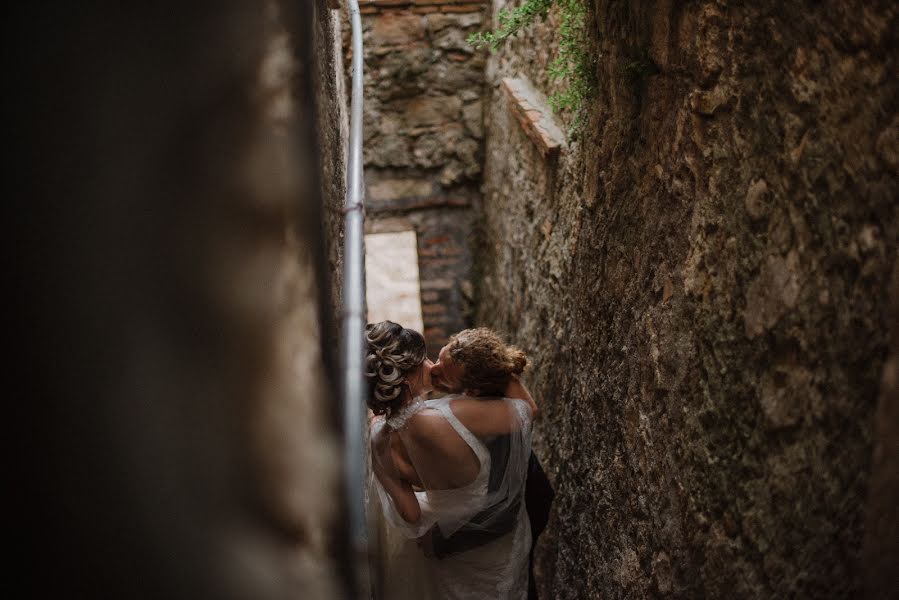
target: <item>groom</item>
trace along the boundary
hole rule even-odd
[[[537,538],[547,524],[550,506],[555,494],[541,465],[532,450],[529,461],[525,493],[525,507],[530,521],[532,541],[529,562],[528,600],[536,600],[537,595],[533,572],[534,548]],[[448,538],[444,538],[436,526],[419,541],[425,554],[440,558],[481,546],[508,533],[514,527],[515,519],[520,506],[516,504],[508,509],[508,519],[500,519],[508,524],[508,528],[504,530],[501,525],[488,532],[478,529],[462,528]],[[450,354],[448,345],[442,348],[431,371],[432,383],[436,389],[450,393],[466,393],[474,395],[497,395],[488,390],[471,390],[466,383],[479,379],[476,374],[480,365],[466,363],[465,342],[468,336],[460,335],[456,338],[462,345],[461,351],[454,352],[455,358]],[[502,437],[487,445],[493,462],[499,464],[508,454],[508,441]],[[494,483],[492,476],[487,489]],[[472,520],[476,524],[479,518],[475,516]]]

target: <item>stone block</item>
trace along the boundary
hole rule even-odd
[[[422,167],[429,168],[437,167],[445,161],[448,155],[447,148],[447,141],[444,136],[437,133],[432,133],[421,135],[415,142],[413,153],[415,164]]]
[[[749,187],[746,194],[744,203],[747,211],[752,219],[758,220],[764,218],[768,213],[770,209],[768,197],[770,196],[769,190],[766,182],[763,178],[753,182]]]
[[[467,41],[467,34],[462,30],[455,28],[447,28],[434,38],[432,43],[436,47],[445,50],[455,50],[467,54],[472,54],[475,50]]]
[[[382,167],[394,166],[399,167],[412,165],[413,159],[408,139],[400,135],[383,135],[375,138],[364,147],[364,152],[366,164]]]
[[[482,104],[480,100],[466,105],[462,110],[462,122],[465,123],[465,127],[470,131],[472,135],[478,139],[484,138],[484,112]]]
[[[374,182],[367,186],[368,197],[374,200],[392,200],[396,199],[429,196],[432,192],[432,185],[427,179],[407,178],[392,178],[390,179],[384,179]]]
[[[396,13],[391,12],[382,14],[379,18],[375,19],[372,28],[370,43],[375,46],[391,46],[408,44],[423,40],[425,32],[423,17],[414,14]]]
[[[483,19],[483,15],[476,13],[449,14],[445,13],[437,13],[428,17],[427,22],[427,26],[432,35],[442,31],[448,28],[467,29],[481,24]]]
[[[466,62],[447,61],[435,63],[425,76],[424,81],[435,90],[458,95],[459,90],[482,85],[483,81],[483,71],[473,58]]]
[[[796,306],[801,288],[799,259],[796,251],[792,251],[785,257],[769,255],[759,274],[751,283],[746,295],[745,324],[746,335],[750,338],[758,337],[777,323],[782,317]]]
[[[442,5],[440,8],[441,12],[450,13],[471,13],[485,11],[485,5],[479,4],[460,4],[458,5]]]
[[[404,113],[408,127],[434,126],[458,119],[462,104],[461,99],[454,96],[421,96],[405,103]]]

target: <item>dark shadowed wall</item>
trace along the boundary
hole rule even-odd
[[[9,253],[16,290],[13,327],[6,331],[15,344],[17,378],[25,391],[17,395],[13,457],[20,478],[10,484],[23,543],[9,543],[25,568],[11,570],[26,581],[24,597],[109,598],[294,598],[301,592],[315,598],[340,597],[339,497],[335,405],[324,342],[330,307],[323,232],[340,233],[339,215],[321,211],[322,197],[334,202],[318,176],[316,106],[331,105],[330,119],[341,118],[344,98],[313,91],[312,65],[335,63],[336,45],[312,51],[313,9],[311,2],[291,3],[292,13],[280,12],[277,2],[160,2],[124,8],[113,2],[21,5],[7,21],[16,88],[10,144],[15,147],[15,252]],[[344,178],[336,134],[326,139],[322,158],[333,177]],[[334,41],[340,37],[334,19],[315,25]]]

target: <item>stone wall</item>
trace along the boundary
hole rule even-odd
[[[507,77],[525,78],[546,95],[554,90],[545,71],[557,41],[558,14],[521,35],[489,59],[487,71],[484,237],[478,256],[483,274],[476,289],[478,322],[498,329],[531,354],[535,366],[528,379],[545,412],[536,429],[536,445],[558,492],[549,528],[537,550],[541,592],[545,598],[740,597],[857,597],[862,584],[860,559],[878,391],[887,348],[887,286],[897,253],[899,169],[896,62],[897,10],[894,2],[616,2],[597,0],[590,9],[599,87],[581,136],[547,159],[515,117],[500,81]]]
[[[417,241],[422,318],[429,357],[435,358],[450,335],[468,326],[470,320],[473,291],[470,280],[471,258],[471,243],[470,236],[475,226],[473,219],[474,215],[469,205],[458,208],[443,206],[396,212],[403,216],[390,216],[383,214],[369,215],[365,228],[370,233],[392,232],[414,230],[417,235]]]
[[[465,40],[469,34],[481,28],[487,6],[482,0],[463,4],[452,0],[363,0],[360,4],[364,26],[365,70],[364,152],[368,226],[370,231],[395,229],[401,221],[418,233],[423,317],[429,353],[436,354],[447,335],[465,327],[469,321],[467,296],[470,288],[470,231],[472,207],[479,203],[483,140],[482,101],[485,58],[475,53]],[[383,226],[377,224],[385,218],[391,222]],[[345,49],[349,41],[345,27]]]
[[[342,300],[341,285],[344,219],[342,212],[346,198],[346,167],[348,147],[348,95],[343,76],[342,27],[341,11],[329,8],[327,0],[315,0],[312,4],[314,8],[313,37],[310,51],[315,54],[312,70],[315,94],[314,103],[316,112],[315,133],[318,140],[318,181],[323,193],[322,199],[324,210],[320,218],[324,221],[324,244],[330,282],[326,285],[330,291],[331,304],[334,316],[339,314]],[[336,333],[336,327],[330,326],[332,330]]]
[[[880,397],[875,417],[874,442],[865,527],[864,552],[862,561],[866,596],[870,598],[887,597],[889,592],[895,593],[895,565],[899,564],[899,471],[896,464],[896,458],[899,454],[899,261],[895,261],[891,286],[892,309],[889,317],[890,339],[890,355],[884,367]]]

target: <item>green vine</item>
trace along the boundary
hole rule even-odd
[[[487,47],[492,51],[497,50],[505,41],[533,23],[538,18],[543,18],[554,5],[559,7],[561,19],[559,30],[559,51],[548,68],[550,79],[562,85],[548,97],[552,108],[555,113],[570,111],[574,116],[572,130],[579,129],[585,115],[586,101],[593,96],[595,89],[595,61],[588,49],[587,40],[587,9],[585,0],[525,0],[522,4],[511,9],[502,9],[498,15],[498,27],[495,31],[479,32],[469,36],[468,42],[478,48]]]

